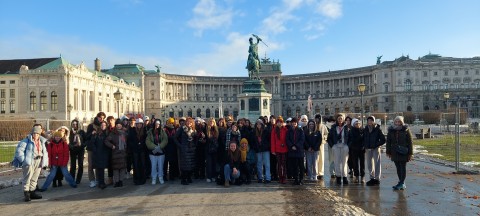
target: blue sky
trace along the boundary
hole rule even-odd
[[[259,56],[281,61],[283,74],[297,74],[321,72],[374,65],[378,56],[383,54],[382,61],[394,60],[403,54],[415,59],[429,53],[452,57],[469,57],[480,56],[480,1],[476,0],[307,0],[198,0],[167,1],[163,0],[108,0],[88,1],[20,0],[12,1],[0,0],[0,59],[38,58],[62,56],[73,64],[78,64],[84,61],[89,68],[93,68],[93,60],[97,57],[102,60],[102,68],[111,68],[114,64],[137,63],[148,69],[155,69],[155,65],[160,65],[165,73],[217,76],[248,76],[245,67],[248,54],[248,39],[252,33],[260,35],[268,46],[259,45]]]

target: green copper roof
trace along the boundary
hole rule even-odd
[[[145,70],[144,67],[141,66],[137,64],[118,64],[113,66],[113,68],[108,70],[107,73],[140,73],[144,71]]]
[[[71,64],[62,57],[60,57],[56,59],[55,60],[48,63],[38,68],[39,69],[58,69],[60,65],[67,65]]]

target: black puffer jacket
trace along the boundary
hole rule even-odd
[[[360,151],[361,150],[365,150],[365,148],[363,144],[363,128],[357,128],[353,127],[350,131],[352,140],[351,145],[349,148],[352,150]]]
[[[413,147],[412,136],[408,126],[404,125],[403,125],[400,130],[396,130],[391,125],[388,129],[387,139],[386,150],[386,154],[390,154],[391,156],[391,160],[394,161],[404,162],[408,161],[408,157],[412,155],[413,155]],[[408,154],[406,155],[401,155],[397,153],[395,149],[397,145],[407,147],[408,149]]]
[[[375,124],[372,129],[372,131],[369,131],[369,126],[366,126],[363,132],[364,136],[364,145],[366,149],[373,149],[385,144],[386,140],[384,135],[380,127],[380,125],[376,124]]]
[[[178,129],[176,135],[176,137],[175,141],[178,148],[179,166],[182,171],[192,171],[195,167],[195,154],[197,143],[197,138],[196,131],[191,131],[191,135],[187,134],[186,126],[183,127]]]

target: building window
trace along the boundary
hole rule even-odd
[[[385,97],[385,102],[388,103],[389,102],[389,98],[387,97]]]
[[[456,69],[455,74],[456,75],[458,75],[458,71]]]
[[[89,107],[90,111],[94,111],[95,99],[94,95],[95,95],[93,91],[90,91],[89,94],[90,99],[89,102]]]
[[[465,72],[465,75],[468,75],[469,73],[469,71],[467,69]]]
[[[0,113],[4,114],[5,112],[6,101],[5,100],[1,100],[3,101],[0,101]]]
[[[428,72],[424,71],[423,73],[423,77],[427,77],[428,76]]]
[[[15,101],[14,100],[10,100],[10,113],[15,113]]]
[[[476,75],[480,75],[480,70],[476,70],[475,74],[476,72]]]
[[[36,102],[37,104],[36,100],[36,96],[35,92],[32,91],[30,94],[30,111],[35,111],[37,110],[36,105],[37,107]]]
[[[411,91],[412,89],[412,84],[410,80],[406,80],[405,85],[405,90],[407,91]]]
[[[15,84],[15,80],[10,80],[10,84]]]
[[[5,84],[7,82],[3,81],[0,81],[0,84]]]
[[[74,105],[73,103],[74,110],[79,110],[78,103],[78,89],[74,89]]]
[[[81,92],[81,104],[82,110],[86,111],[86,100],[87,102],[86,97],[86,92],[87,91],[83,90]]]
[[[47,102],[47,96],[46,92],[42,91],[40,97],[40,111],[44,111],[46,110]]]
[[[156,83],[152,81],[151,84],[151,86],[154,86],[155,84]]]
[[[51,110],[53,111],[57,111],[58,109],[58,97],[55,91],[54,90],[51,94]]]
[[[388,92],[389,91],[388,87],[390,86],[388,85],[384,85],[385,89],[385,92]]]
[[[198,108],[196,113],[196,117],[201,117],[199,118],[203,117],[201,115],[201,110],[202,109]]]
[[[0,89],[0,98],[6,98],[6,93],[5,89]]]
[[[15,98],[15,89],[10,89],[10,98]]]
[[[102,102],[103,101],[99,100],[99,110],[102,111],[103,110],[102,107]]]
[[[434,76],[437,76],[438,74],[438,72],[434,72]]]
[[[406,71],[406,75],[409,76],[410,75],[410,71],[408,71],[410,70]]]
[[[384,78],[388,78],[388,73],[385,73],[384,76]]]
[[[444,72],[444,76],[448,76],[448,70],[445,70]]]

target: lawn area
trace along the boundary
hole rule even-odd
[[[1,146],[0,144],[0,163],[7,162],[13,161],[12,160],[14,155],[15,147],[16,146]]]
[[[427,150],[429,154],[439,154],[444,156],[434,156],[434,157],[445,160],[450,161],[455,161],[455,138],[454,134],[448,134],[442,135],[436,138],[426,139],[413,139],[413,144],[423,146]],[[460,134],[460,162],[480,162],[480,134]],[[477,167],[480,167],[478,164]]]

